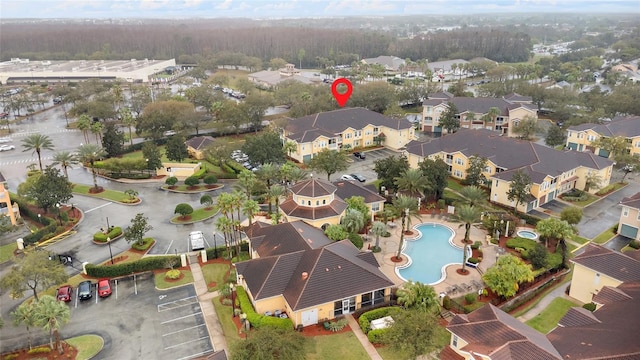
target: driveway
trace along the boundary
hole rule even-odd
[[[583,209],[583,217],[581,221],[577,226],[580,235],[588,239],[592,239],[604,231],[618,222],[620,217],[620,211],[619,202],[625,197],[629,197],[640,191],[640,184],[634,181],[629,181],[629,184],[624,188],[613,193]]]
[[[385,148],[383,149],[379,149],[363,152],[367,155],[365,160],[359,159],[352,155],[348,158],[354,162],[349,163],[349,168],[343,173],[348,174],[358,174],[362,175],[367,179],[366,183],[369,183],[377,179],[377,173],[373,170],[375,161],[381,159],[394,155],[398,156],[401,153]],[[339,179],[342,173],[332,175],[332,181]]]
[[[555,199],[554,199],[542,205],[541,207],[554,213],[560,214],[563,209],[570,206],[567,204],[562,202]]]

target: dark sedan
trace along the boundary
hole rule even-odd
[[[366,182],[367,179],[363,176],[359,174],[350,174],[352,177],[360,182]]]

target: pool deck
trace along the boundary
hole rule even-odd
[[[495,245],[486,242],[486,232],[473,226],[472,225],[470,236],[471,242],[482,241],[483,260],[476,269],[466,266],[469,271],[468,275],[461,275],[456,272],[457,269],[461,268],[461,264],[451,265],[446,268],[446,278],[439,283],[433,286],[437,293],[444,293],[448,287],[455,285],[459,285],[463,283],[470,284],[472,280],[481,281],[481,273],[485,271],[495,263],[496,255],[498,247]],[[395,270],[396,266],[400,266],[407,263],[406,255],[401,263],[392,262],[391,257],[395,256],[398,248],[401,233],[399,220],[395,228],[387,227],[392,236],[387,238],[381,237],[380,242],[381,252],[375,254],[377,260],[383,273],[387,276],[398,286],[403,284],[404,280],[397,276]],[[464,227],[459,228],[460,223],[448,221],[444,218],[434,217],[430,215],[422,215],[420,223],[413,219],[411,228],[422,223],[435,223],[445,225],[452,229],[455,233],[453,241],[458,246],[463,247],[464,231]],[[371,237],[371,239],[365,242],[364,248],[375,245],[375,237]],[[419,235],[417,234],[404,238],[411,238]]]

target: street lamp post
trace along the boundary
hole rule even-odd
[[[38,221],[41,225],[42,223],[41,218],[41,214],[37,214],[38,218]]]
[[[110,243],[111,243],[111,238],[109,237],[108,236],[107,241],[108,245],[110,254],[111,264],[113,265],[114,263],[112,251]]]
[[[216,234],[214,231],[213,235],[214,239],[214,255],[216,259],[218,258],[217,245]]]
[[[110,232],[110,227],[108,217],[106,217],[107,229],[107,233]]]
[[[62,226],[61,210],[61,206],[60,203],[57,203],[56,206],[57,209],[59,222],[60,226]]]
[[[230,283],[229,286],[231,291],[232,303],[232,317],[235,317],[235,300],[234,287],[233,283]]]

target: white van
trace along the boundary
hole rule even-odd
[[[189,233],[189,238],[191,250],[191,251],[195,251],[202,250],[205,248],[205,240],[204,235],[202,231],[194,231]]]

